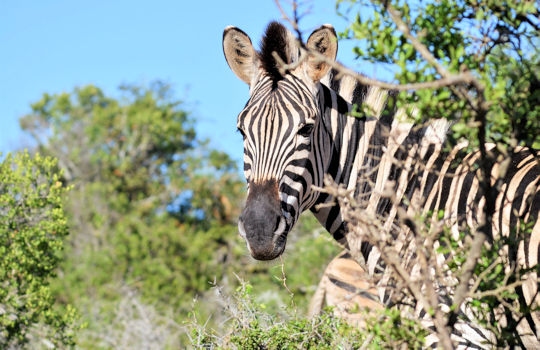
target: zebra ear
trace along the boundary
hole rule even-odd
[[[253,74],[256,70],[258,58],[248,35],[238,28],[229,25],[224,31],[223,36],[223,49],[226,60],[231,69],[240,79],[250,85]]]
[[[338,46],[336,33],[332,25],[328,24],[325,24],[313,32],[308,39],[307,46],[310,50],[313,50],[321,54],[330,60],[334,61],[336,57]],[[313,81],[316,82],[326,75],[326,74],[331,67],[329,64],[324,62],[319,58],[310,55],[307,62],[307,70],[308,74]]]

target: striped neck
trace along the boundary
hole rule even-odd
[[[327,176],[335,183],[353,191],[356,198],[364,199],[366,209],[379,214],[391,208],[389,200],[381,195],[387,185],[399,177],[400,168],[396,166],[395,160],[403,160],[408,157],[411,149],[424,145],[421,153],[427,152],[427,146],[436,144],[439,149],[444,140],[448,125],[447,121],[437,121],[424,128],[405,121],[405,112],[394,107],[394,100],[395,93],[359,84],[349,77],[345,77],[339,80],[331,78],[326,82],[332,89],[323,83],[319,84],[319,96],[320,120],[313,149],[314,164],[320,170],[320,175],[314,182],[315,186],[323,187],[323,177]],[[334,197],[322,192],[310,208],[313,213],[338,242],[346,244],[347,226],[344,221],[339,204],[334,203]],[[359,117],[352,117],[353,104],[365,106],[370,113]]]

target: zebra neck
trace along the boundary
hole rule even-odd
[[[356,192],[360,190],[358,181],[359,177],[375,165],[374,160],[380,159],[382,154],[382,146],[385,141],[387,132],[391,123],[391,118],[379,119],[372,117],[354,117],[350,115],[354,106],[333,90],[321,84],[319,92],[320,104],[320,114],[319,127],[316,134],[318,139],[313,144],[314,161],[317,169],[334,182]],[[339,204],[334,202],[334,197],[322,192],[315,204],[324,204],[319,207],[312,207],[312,211],[318,219],[333,236],[337,240],[341,243],[346,243],[345,236],[348,230],[344,222]],[[364,91],[353,95],[365,99],[369,94],[366,88],[359,89],[355,87],[354,91]],[[315,184],[323,187],[323,176],[321,176]]]
[[[395,217],[395,207],[388,197],[382,194],[391,187],[403,195],[407,188],[395,187],[401,177],[407,177],[407,172],[402,169],[415,158],[423,157],[435,147],[440,150],[448,125],[447,121],[437,121],[425,127],[399,121],[405,119],[405,112],[394,108],[394,104],[387,104],[387,92],[373,87],[359,89],[355,86],[354,91],[362,90],[364,94],[352,94],[352,101],[358,104],[363,103],[371,110],[370,116],[356,117],[351,116],[352,105],[336,92],[321,84],[320,93],[320,124],[313,150],[317,169],[322,169],[325,176],[330,178],[333,182],[354,192],[354,198],[362,200],[363,210],[374,215],[381,215],[387,218],[386,226],[390,227]],[[334,197],[322,192],[316,203],[325,205],[312,207],[314,214],[339,243],[347,244],[348,229],[339,203],[335,203]],[[371,257],[372,249],[367,243],[354,242],[359,245],[366,261]],[[399,183],[406,184],[406,180]]]

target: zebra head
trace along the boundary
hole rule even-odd
[[[244,171],[248,186],[248,195],[245,207],[239,219],[239,232],[246,240],[251,255],[258,260],[271,260],[282,254],[285,248],[287,236],[302,211],[313,205],[317,195],[312,189],[312,185],[320,185],[320,179],[313,179],[314,156],[312,145],[320,120],[318,89],[319,80],[327,74],[331,66],[312,56],[300,57],[301,52],[293,35],[281,24],[272,21],[267,27],[259,53],[254,49],[249,36],[236,27],[226,27],[223,36],[223,49],[228,65],[239,78],[250,86],[250,98],[238,117],[237,126],[244,139]],[[333,26],[325,25],[312,32],[307,42],[307,47],[316,50],[330,60],[335,60],[337,49],[337,39]],[[291,68],[282,74],[275,59],[276,55]]]

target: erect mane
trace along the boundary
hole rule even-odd
[[[263,68],[270,76],[275,83],[283,78],[279,71],[277,63],[271,52],[276,52],[281,59],[286,63],[291,63],[295,58],[291,49],[294,48],[294,43],[291,39],[292,37],[287,29],[280,23],[273,21],[267,27],[261,42],[259,56],[260,61]]]

